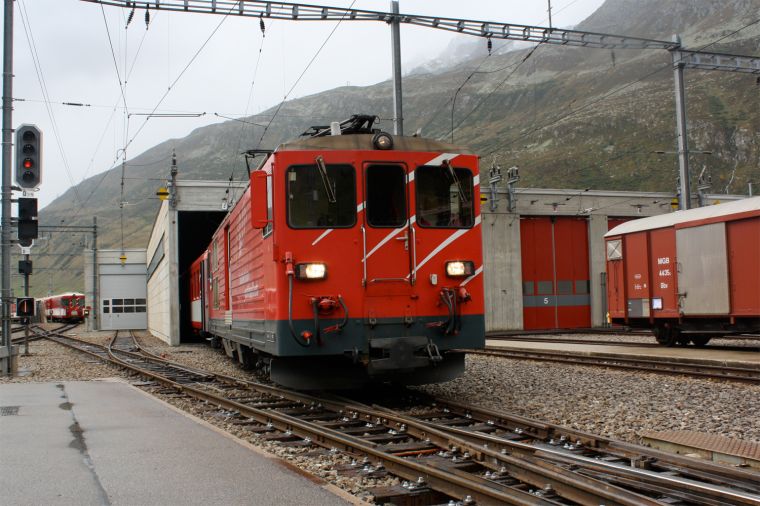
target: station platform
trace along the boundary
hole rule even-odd
[[[121,381],[0,384],[0,503],[18,505],[207,505],[211,504],[344,505],[358,502],[334,486],[304,476],[283,462]]]
[[[651,347],[631,345],[627,346],[601,345],[552,342],[533,342],[486,339],[486,346],[498,348],[509,348],[517,350],[545,350],[566,352],[570,354],[578,354],[591,356],[598,355],[621,355],[633,357],[656,357],[663,360],[669,359],[683,361],[710,362],[747,367],[752,366],[760,367],[760,353],[714,349],[708,346],[704,348],[688,347]]]

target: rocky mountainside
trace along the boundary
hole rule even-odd
[[[665,51],[607,50],[543,45],[497,52],[489,57],[475,51],[447,68],[442,57],[429,68],[410,73],[404,80],[405,132],[420,130],[424,136],[452,140],[456,142],[470,146],[483,156],[484,168],[495,161],[504,167],[520,165],[523,186],[671,191],[676,187],[677,161],[673,154],[656,154],[675,150],[673,83],[669,54]],[[690,147],[696,151],[712,151],[712,156],[693,154],[694,173],[705,169],[713,179],[712,192],[746,192],[748,181],[760,182],[760,83],[755,76],[687,70],[687,99]],[[576,29],[670,40],[673,33],[680,33],[685,47],[758,55],[760,46],[760,0],[608,0]],[[230,121],[197,129],[185,138],[162,142],[126,164],[124,246],[144,248],[159,203],[154,196],[160,178],[167,176],[172,148],[176,150],[181,176],[186,179],[245,179],[245,164],[239,153],[256,145],[262,129]],[[285,103],[265,137],[261,147],[271,147],[304,131],[308,126],[344,119],[355,113],[378,114],[385,130],[392,130],[391,82],[387,81],[366,87],[341,87]],[[91,215],[97,215],[100,227],[99,247],[118,247],[121,243],[119,196],[121,167],[88,179],[41,211],[42,224],[76,223],[91,224]],[[34,265],[56,271],[52,278],[47,270],[33,277],[33,294],[82,288],[81,239],[55,235],[40,248]],[[267,122],[271,109],[253,120]],[[53,251],[64,256],[44,256]]]

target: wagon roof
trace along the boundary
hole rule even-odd
[[[372,143],[373,134],[353,134],[349,135],[301,138],[281,144],[276,151],[334,150],[376,150]],[[468,154],[474,154],[468,148],[434,140],[418,137],[392,136],[394,142],[393,151],[432,152]]]
[[[45,297],[43,297],[36,300],[44,300],[62,297],[79,296],[83,296],[84,294],[76,292],[65,292],[67,293],[63,293]]]
[[[660,215],[629,221],[617,226],[605,234],[606,237],[673,226],[684,223],[699,221],[753,211],[760,211],[760,197],[754,197],[720,204]]]

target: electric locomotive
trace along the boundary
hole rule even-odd
[[[464,372],[464,349],[483,348],[485,340],[478,157],[462,147],[417,137],[394,136],[372,128],[374,116],[355,116],[331,127],[314,127],[299,139],[280,145],[252,172],[249,187],[215,232],[210,246],[192,266],[193,324],[246,366],[266,368],[274,382],[300,389],[357,387],[373,379],[409,385],[448,381]]]

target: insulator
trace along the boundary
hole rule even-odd
[[[150,21],[149,4],[146,4],[145,20],[146,28],[146,30],[149,26]]]
[[[489,55],[491,55],[492,51],[492,41],[490,37],[487,40],[487,47]]]
[[[135,8],[133,7],[128,16],[126,26],[130,26],[129,25],[133,19],[135,12]]]
[[[263,20],[263,17],[260,16],[260,29],[262,33],[262,36],[266,35],[265,34],[265,24]]]

